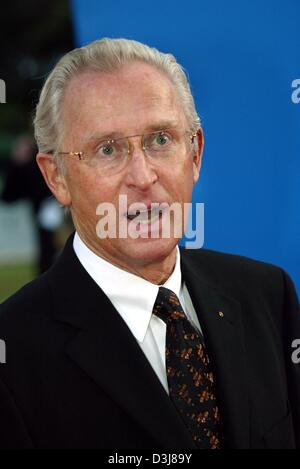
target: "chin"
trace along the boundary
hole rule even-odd
[[[140,264],[143,264],[151,262],[157,262],[162,261],[168,257],[174,250],[179,241],[180,240],[174,239],[145,239],[141,239],[131,240],[127,243],[126,248],[124,245],[122,250],[125,254],[129,262],[136,262]]]

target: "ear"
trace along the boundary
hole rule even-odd
[[[197,132],[197,137],[196,135],[197,143],[196,141],[193,163],[193,173],[194,185],[198,180],[201,166],[204,144],[204,137],[202,128],[199,128]]]
[[[67,184],[65,178],[62,173],[58,167],[53,155],[46,154],[42,153],[38,153],[36,159],[37,163],[46,183],[50,190],[61,205],[67,207],[71,205],[71,199]]]

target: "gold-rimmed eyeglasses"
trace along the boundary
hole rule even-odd
[[[184,144],[188,145],[187,150],[191,149],[198,133],[185,130],[180,132],[178,129],[165,129],[143,134],[133,135],[124,137],[100,139],[95,138],[87,148],[83,151],[58,152],[57,155],[67,155],[78,158],[78,160],[86,160],[90,165],[95,166],[105,171],[118,171],[123,168],[132,152],[133,145],[130,141],[131,138],[141,137],[141,147],[145,155],[149,158],[159,163],[172,159],[176,159],[183,148]]]

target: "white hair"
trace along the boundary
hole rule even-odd
[[[114,39],[105,38],[93,42],[83,47],[74,49],[63,56],[56,65],[48,77],[42,89],[36,109],[34,121],[35,138],[40,152],[55,155],[59,164],[56,153],[59,149],[63,136],[63,124],[61,116],[61,104],[66,88],[73,77],[84,71],[91,70],[107,73],[119,70],[123,65],[136,61],[146,62],[164,73],[172,82],[180,100],[186,117],[191,129],[196,130],[200,125],[200,120],[197,114],[194,101],[187,78],[182,66],[178,63],[173,55],[164,53],[139,42],[126,39]]]

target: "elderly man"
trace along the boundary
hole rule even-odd
[[[104,39],[67,53],[57,64],[44,85],[36,111],[35,132],[39,150],[37,161],[46,182],[59,203],[70,210],[76,230],[55,265],[42,276],[23,288],[1,306],[0,337],[6,343],[7,360],[0,367],[0,446],[6,448],[220,448],[292,448],[300,444],[300,366],[293,357],[295,340],[300,337],[299,305],[291,281],[281,269],[240,257],[203,250],[179,250],[177,244],[187,220],[176,215],[190,202],[193,187],[199,176],[203,146],[203,135],[186,76],[174,57],[134,41]]]

